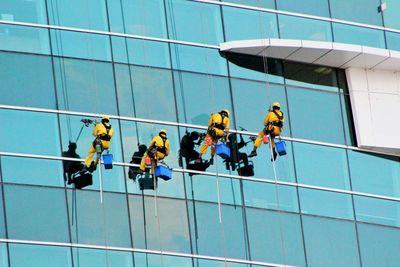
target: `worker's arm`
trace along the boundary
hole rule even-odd
[[[226,120],[225,130],[227,137],[229,133],[230,121],[228,117],[227,116]]]
[[[165,144],[166,150],[165,156],[168,156],[170,152],[170,144],[168,139]]]
[[[114,133],[114,129],[112,127],[109,131],[109,133],[108,133],[110,137],[110,140],[112,138]]]
[[[100,124],[95,124],[97,125],[93,128],[92,135],[96,137],[97,137],[98,133],[98,129]]]
[[[271,120],[271,112],[269,112],[266,116],[264,120],[264,126],[268,126],[267,125]]]

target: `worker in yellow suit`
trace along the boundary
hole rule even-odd
[[[114,133],[114,129],[112,127],[109,123],[109,116],[103,116],[101,122],[102,123],[97,123],[92,133],[96,138],[91,145],[87,156],[84,163],[84,169],[88,170],[92,172],[96,167],[97,163],[99,159],[97,158],[95,163],[92,159],[95,153],[101,153],[110,147],[111,139]],[[97,145],[99,151],[95,150]]]
[[[213,160],[215,153],[215,144],[217,144],[218,140],[224,136],[227,138],[229,131],[229,127],[230,123],[229,118],[229,112],[226,108],[217,113],[212,114],[209,120],[207,133],[203,144],[200,148],[199,159],[200,162],[202,159],[202,155],[207,152],[208,146],[212,145],[211,149],[211,153],[210,164],[213,164]]]
[[[273,151],[273,160],[277,160],[276,159],[277,154],[275,150],[275,145],[274,138],[280,135],[283,130],[284,115],[282,111],[280,111],[280,103],[275,101],[272,105],[271,109],[266,116],[264,120],[264,130],[260,131],[255,141],[253,149],[249,155],[249,157],[253,157],[257,155],[256,149],[260,147],[262,142],[264,135],[269,135],[271,144]]]
[[[155,165],[157,165],[158,160],[161,160],[168,156],[170,152],[170,143],[168,139],[167,138],[167,132],[165,129],[161,129],[158,135],[159,136],[155,136],[150,143],[146,152],[143,156],[140,165],[140,169],[142,172],[145,171],[146,163],[146,157],[148,157],[154,160]]]

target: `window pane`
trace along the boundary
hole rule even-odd
[[[228,78],[215,76],[183,72],[174,72],[175,86],[177,95],[178,107],[179,121],[199,125],[207,126],[211,113],[215,113],[225,108],[227,108],[233,115],[230,98],[229,83]],[[230,128],[234,128],[234,120],[230,117]],[[205,101],[198,101],[201,99]],[[204,103],[206,101],[206,106]]]
[[[42,267],[46,267],[63,266],[68,267],[72,266],[70,248],[66,247],[34,245],[16,244],[9,244],[10,266],[15,267],[38,266]]]
[[[79,58],[100,60],[111,61],[111,56],[110,37],[106,35],[73,32],[69,31],[59,31],[51,30],[50,33],[51,34],[52,48],[53,55],[69,57],[74,57]]]
[[[346,144],[352,146],[356,146],[356,139],[353,121],[352,113],[351,108],[350,99],[349,95],[345,95],[341,94],[340,96],[341,100],[342,110],[342,115],[344,122],[344,128],[345,132]]]
[[[380,12],[378,12],[378,6],[380,6],[381,2],[380,0],[354,0],[350,1],[344,0],[330,0],[330,4],[332,16],[332,18],[340,19],[350,21],[357,22],[382,26],[382,16]]]
[[[387,48],[393,50],[400,50],[400,34],[398,33],[385,31],[387,32],[385,32],[387,44]]]
[[[287,87],[288,99],[288,103],[290,107],[290,114],[293,137],[311,140],[328,142],[338,144],[344,144],[344,136],[340,105],[340,100],[338,94],[329,93],[311,90],[307,90],[291,87]],[[312,107],[312,111],[306,108],[304,107]],[[322,132],[321,129],[325,129]]]
[[[0,24],[0,50],[14,51],[35,53],[42,54],[50,54],[50,49],[49,38],[47,29],[35,28],[31,27],[8,25],[4,24]]]
[[[134,245],[135,248],[144,248],[165,251],[172,251],[186,253],[190,253],[190,243],[188,223],[186,204],[185,201],[168,199],[163,198],[145,197],[143,202],[142,196],[129,196],[129,203],[132,225],[132,233]],[[157,211],[155,211],[155,205],[157,205]]]
[[[65,191],[62,189],[26,186],[22,186],[4,185],[5,200],[7,213],[8,237],[12,239],[31,240],[37,240],[61,242],[69,242],[69,236],[66,204],[65,197]]]
[[[111,63],[63,58],[55,58],[54,60],[59,108],[67,110],[89,112],[105,114],[117,114],[116,100],[114,84],[114,79],[112,67]]]
[[[110,250],[90,249],[77,248],[73,248],[74,265],[79,266],[87,266],[106,267],[110,266],[127,267],[133,267],[133,258],[131,252],[115,251]]]
[[[8,267],[8,251],[6,243],[0,243],[0,267]]]
[[[257,261],[262,261],[274,263],[279,263],[297,266],[305,266],[304,251],[300,220],[299,215],[281,212],[277,212],[257,209],[248,208],[246,209],[247,219],[247,223],[251,254],[252,260]]]
[[[354,196],[354,199],[356,211],[356,216],[358,221],[369,222],[373,223],[400,227],[400,202],[366,197]]]
[[[360,223],[358,226],[358,230],[361,254],[362,256],[362,263],[364,267],[387,266],[397,266],[400,261],[400,254],[398,253],[400,245],[400,233],[399,229],[378,226]]]
[[[27,158],[17,157],[5,157],[1,157],[2,170],[3,181],[5,182],[23,184],[39,185],[52,186],[64,186],[63,176],[62,161]]]
[[[135,39],[127,39],[128,57],[129,63],[132,64],[150,66],[156,67],[171,68],[169,49],[169,44],[164,42],[158,42],[145,40]]]
[[[0,198],[1,196],[0,203],[0,238],[5,238],[6,236],[5,226],[4,215],[3,195],[3,188],[4,187],[0,186]],[[1,254],[1,247],[0,249],[0,256]],[[2,266],[1,264],[1,260],[0,262],[0,266]],[[1,242],[0,244],[1,246]]]
[[[341,43],[347,43],[359,45],[369,46],[381,48],[385,48],[384,32],[380,30],[366,28],[336,23],[333,23],[334,41]]]
[[[359,152],[349,150],[349,156],[350,168],[353,190],[362,192],[395,197],[400,197],[400,163],[398,158],[380,155],[377,155]]]
[[[353,208],[352,199],[351,195],[347,194],[343,194],[332,192],[309,189],[299,188],[300,202],[301,206],[301,210],[303,214],[311,214],[332,217],[354,220]]]
[[[261,0],[263,1],[257,0],[221,0],[221,2],[224,2],[235,3],[250,6],[259,7],[270,8],[274,9],[275,7],[275,1],[273,0]]]
[[[236,263],[227,262],[214,260],[203,260],[195,259],[195,266],[198,267],[248,267],[253,266],[251,267],[256,267],[259,265],[252,265]]]
[[[134,254],[135,260],[135,266],[139,267],[140,266],[152,267],[167,266],[191,267],[192,267],[192,259],[183,257],[171,256],[162,255],[154,254],[136,253]]]
[[[294,39],[306,40],[321,41],[332,41],[332,36],[331,27],[329,22],[316,20],[284,15],[278,15],[279,23],[279,27],[281,38]]]
[[[179,70],[183,70],[206,73],[209,74],[223,75],[227,76],[227,69],[226,60],[222,57],[217,49],[198,47],[184,45],[170,44],[171,48],[172,68]]]
[[[249,207],[253,207],[269,209],[290,211],[295,212],[299,212],[297,192],[296,188],[292,186],[285,186],[266,183],[255,182],[251,181],[243,181],[243,188],[245,201],[245,205]]]
[[[303,216],[303,225],[307,256],[309,266],[330,266],[334,267],[351,266],[360,266],[357,245],[355,226],[353,222],[313,217],[307,216]]]
[[[350,189],[349,177],[346,150],[342,149],[308,144],[304,143],[298,143],[294,143],[297,178],[299,183],[341,189]]]
[[[132,34],[141,35],[154,37],[167,38],[166,22],[165,15],[164,5],[164,1],[154,0],[122,0],[122,8],[123,16],[125,24],[125,33]],[[117,4],[118,1],[107,1],[112,5],[110,6]]]
[[[278,33],[276,15],[272,13],[268,13],[259,11],[254,11],[245,9],[228,7],[223,7],[223,14],[226,38],[226,41],[241,40],[251,39],[274,38],[278,38]]]
[[[74,243],[126,247],[131,247],[131,243],[128,214],[127,209],[127,200],[125,194],[109,193],[103,193],[103,203],[100,202],[100,193],[83,190],[68,190],[69,212],[70,223],[72,226],[72,239]]]
[[[158,69],[145,67],[131,66],[131,77],[133,85],[133,91],[135,108],[137,117],[142,118],[157,120],[176,121],[176,116],[172,76],[171,70]]]
[[[212,44],[219,45],[223,40],[223,36],[220,9],[219,5],[212,5],[183,0],[167,0],[166,3],[168,22],[169,34],[171,39],[201,43],[206,44]]]
[[[284,0],[278,0],[277,3],[277,9],[282,10],[293,12],[313,15],[325,17],[330,17],[329,9],[328,0],[304,0],[300,1]]]
[[[0,131],[0,139],[8,141],[0,143],[0,151],[23,153],[28,153],[46,155],[60,155],[60,150],[57,118],[55,114],[42,113],[0,109],[0,116],[2,119],[2,125],[3,129],[7,129],[7,131]],[[27,138],[27,133],[29,130],[29,138]]]
[[[132,89],[131,72],[129,65],[121,64],[114,64],[115,72],[115,78],[116,82],[117,96],[119,111],[120,115],[123,116],[136,117],[134,103],[134,98]]]
[[[189,209],[191,228],[195,230],[192,233],[192,239],[194,250],[196,254],[243,259],[247,259],[246,242],[244,233],[243,216],[242,209],[233,206],[223,205],[221,207],[221,211],[222,225],[219,221],[218,205],[214,204],[198,202],[189,202]]]
[[[33,1],[19,0],[2,0],[0,3],[0,15],[1,13],[0,19],[3,20],[23,22],[33,23],[46,24],[47,23],[46,10],[46,1],[44,0]]]
[[[88,29],[101,30],[108,31],[106,5],[105,0],[71,0],[67,1],[59,0],[48,0],[49,20],[51,25],[58,25],[79,28]]]
[[[31,107],[46,108],[54,109],[56,105],[55,102],[55,95],[52,65],[51,58],[46,56],[37,56],[25,54],[11,53],[2,53],[0,55],[0,76],[2,91],[0,98],[0,103],[7,105],[27,106]]]
[[[398,18],[398,13],[400,9],[400,2],[396,0],[385,0],[384,3],[386,3],[387,7],[388,8],[384,10],[383,14],[385,27],[400,29],[400,22]]]

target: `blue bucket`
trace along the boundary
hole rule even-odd
[[[229,147],[225,144],[224,143],[220,143],[215,146],[216,150],[216,154],[223,158],[224,159],[226,159],[230,157],[230,151]]]
[[[113,158],[112,154],[103,154],[103,162],[106,170],[107,169],[112,169],[113,167]]]
[[[284,141],[278,141],[280,142],[276,142],[275,145],[277,153],[281,156],[285,155],[287,154],[286,149],[286,145]]]
[[[172,176],[172,169],[169,168],[163,165],[159,165],[155,167],[155,176],[162,179],[166,181],[170,180]]]

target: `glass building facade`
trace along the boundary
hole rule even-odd
[[[385,0],[387,8],[379,13],[380,0],[228,0],[224,1],[180,0],[0,0],[0,7],[0,186],[0,267],[44,266],[178,266],[186,267],[331,266],[395,267],[400,265],[400,163],[399,157],[368,153],[357,148],[353,129],[350,103],[344,70],[256,57],[220,53],[219,44],[226,41],[267,38],[299,39],[357,44],[400,51],[400,3],[396,0]],[[178,164],[180,140],[187,131],[205,131],[210,114],[225,108],[230,109],[231,129],[249,131],[242,136],[246,141],[263,127],[262,122],[269,106],[279,100],[286,118],[282,136],[286,141],[288,154],[277,159],[275,176],[268,146],[262,145],[253,161],[255,177],[243,177],[228,169],[220,158],[204,173],[191,176]],[[99,171],[94,173],[93,185],[82,190],[75,190],[64,182],[62,153],[79,134],[83,118],[99,119],[102,114],[110,115],[115,132],[111,147],[115,163],[113,170],[103,170],[104,202],[100,202]],[[147,144],[161,128],[167,129],[172,151],[165,161],[174,169],[172,181],[159,181],[157,192],[140,189],[127,175],[129,162],[139,143]],[[77,143],[79,155],[84,158],[93,139],[90,128],[84,128]],[[249,153],[252,147],[250,142],[241,152]]]

